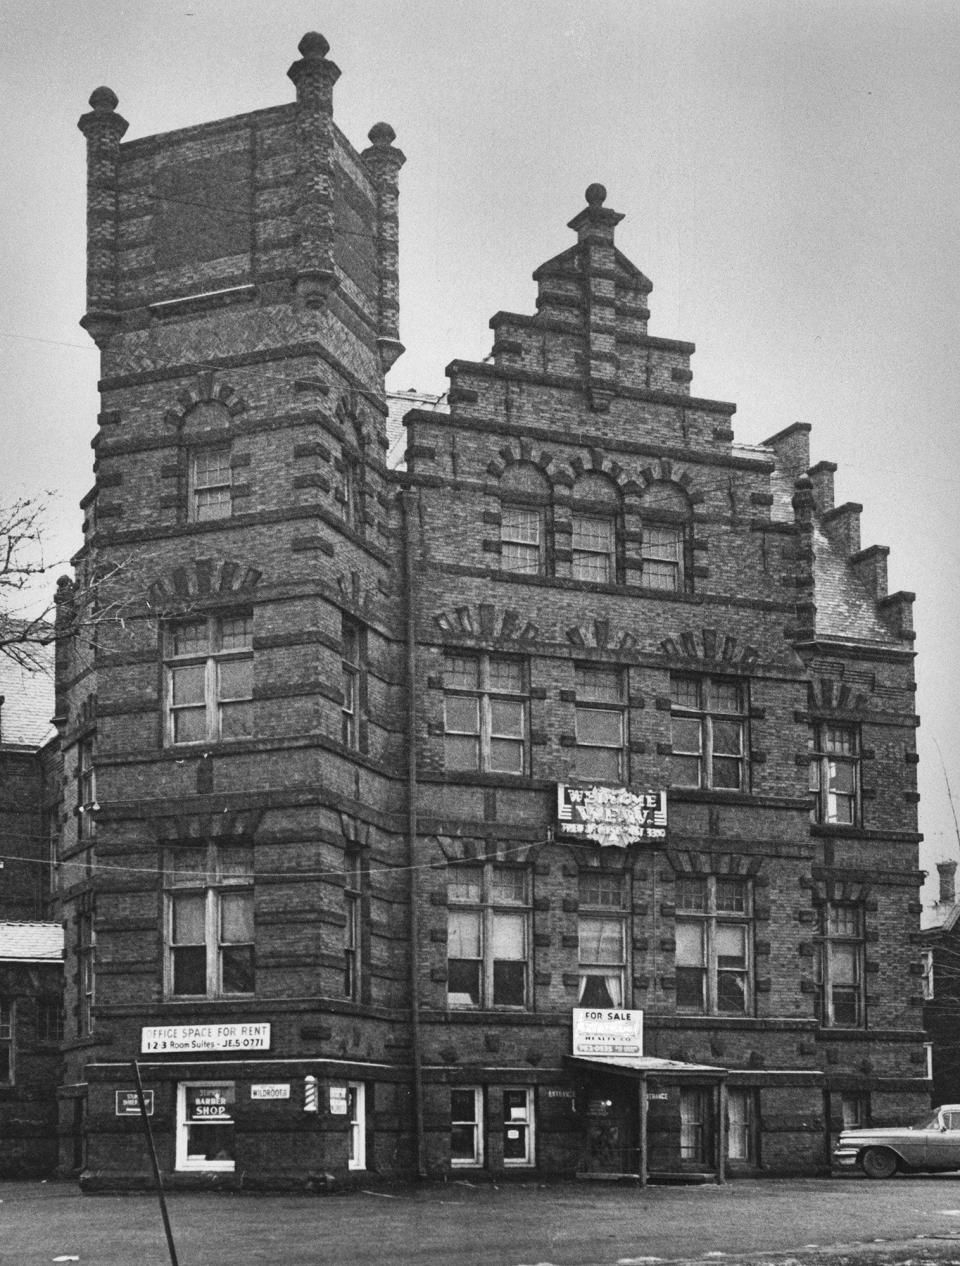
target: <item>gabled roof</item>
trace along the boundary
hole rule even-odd
[[[875,602],[847,559],[833,544],[823,531],[816,526],[813,533],[816,617],[816,630],[819,636],[839,636],[846,640],[877,642],[897,646],[901,644],[879,617]]]
[[[51,736],[51,718],[54,712],[53,646],[31,646],[31,655],[39,661],[40,667],[33,668],[18,664],[0,649],[0,696],[4,697],[0,710],[0,746],[8,745],[38,747]]]
[[[61,961],[63,956],[64,934],[62,926],[58,923],[50,922],[0,921],[0,961]]]

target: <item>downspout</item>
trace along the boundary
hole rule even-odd
[[[412,1057],[414,1127],[417,1177],[426,1178],[424,1135],[424,1109],[420,1015],[419,950],[419,908],[420,894],[417,839],[418,831],[418,798],[416,740],[416,702],[418,698],[416,621],[417,611],[416,574],[413,521],[416,504],[413,494],[405,490],[400,496],[404,529],[406,601],[407,767],[407,850],[409,873],[409,928],[410,1014]]]

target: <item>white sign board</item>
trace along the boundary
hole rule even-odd
[[[167,1054],[218,1051],[238,1051],[269,1050],[271,1023],[225,1024],[208,1024],[174,1025],[143,1028],[141,1036],[141,1053],[163,1053]]]
[[[284,1084],[252,1084],[250,1088],[250,1100],[288,1100],[291,1096],[291,1090],[290,1083]]]
[[[643,1012],[639,1010],[628,1010],[595,1008],[589,1009],[579,1008],[573,1010],[573,1056],[640,1056],[643,1052]]]
[[[348,1101],[347,1086],[342,1086],[332,1085],[329,1089],[329,1108],[331,1115],[347,1115],[348,1111]]]

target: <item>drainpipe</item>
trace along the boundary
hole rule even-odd
[[[424,1135],[424,1113],[420,1016],[419,951],[419,908],[420,894],[417,839],[418,831],[418,796],[416,754],[416,703],[418,698],[416,620],[417,611],[416,568],[413,521],[416,508],[415,496],[408,490],[400,495],[404,527],[406,600],[407,765],[407,850],[409,871],[410,1001],[415,1149],[418,1178],[426,1178]]]

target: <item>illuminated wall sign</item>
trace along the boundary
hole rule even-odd
[[[269,1049],[271,1023],[249,1023],[245,1024],[202,1024],[143,1027],[141,1038],[141,1053],[188,1053],[214,1051],[248,1051]]]
[[[590,1009],[578,1008],[573,1010],[573,1056],[640,1056],[643,1052],[643,1012],[638,1010],[606,1009],[602,1008]]]
[[[631,843],[643,840],[662,840],[666,838],[667,816],[666,791],[635,794],[624,788],[601,786],[579,787],[557,784],[557,834],[562,837],[591,840],[603,846],[625,847]]]

